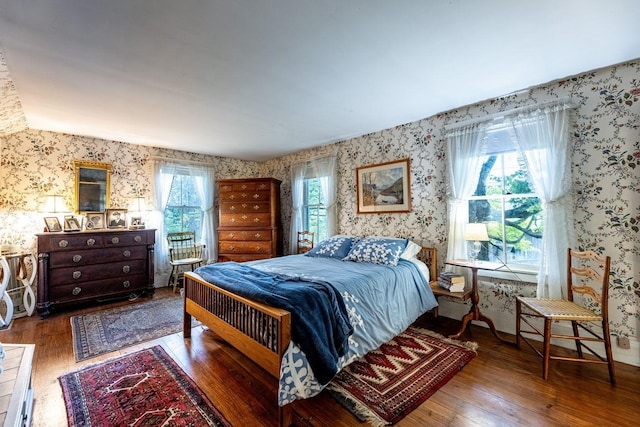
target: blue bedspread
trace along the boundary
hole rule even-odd
[[[310,365],[321,384],[327,384],[338,371],[338,359],[348,351],[348,339],[353,331],[342,297],[331,284],[323,280],[291,276],[258,270],[247,265],[233,262],[226,262],[199,267],[195,272],[208,281],[241,296],[253,299],[271,306],[287,310],[291,313],[292,337],[306,355]],[[308,313],[315,313],[311,317]]]

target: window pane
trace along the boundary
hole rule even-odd
[[[482,222],[487,224],[490,241],[482,243],[482,248],[479,259],[516,264],[537,265],[540,261],[540,251],[543,228],[541,213],[541,202],[532,192],[527,180],[524,164],[518,157],[515,151],[488,156],[484,159],[474,196],[469,202],[469,222]]]
[[[197,191],[195,177],[188,175],[175,175],[172,182],[167,206],[164,213],[165,221],[165,226],[168,232],[195,231],[197,236],[201,233],[203,213],[201,207],[200,197]]]

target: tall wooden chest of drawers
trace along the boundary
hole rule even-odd
[[[272,178],[228,179],[218,181],[219,207],[218,250],[218,262],[231,261],[241,262],[274,257],[282,254],[282,236],[280,214],[280,181]]]
[[[37,235],[38,263],[38,285],[36,309],[42,317],[47,317],[55,306],[71,305],[89,301],[100,301],[115,298],[154,293],[154,257],[155,229],[142,229],[138,230],[115,230],[72,232],[44,233]]]

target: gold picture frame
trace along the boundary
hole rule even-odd
[[[411,211],[410,176],[410,158],[356,168],[357,208],[357,213],[398,213]]]

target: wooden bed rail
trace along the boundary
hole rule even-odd
[[[195,273],[185,272],[185,301],[184,312],[190,314],[184,316],[184,338],[190,337],[191,331],[191,316],[193,316],[211,329],[221,337],[275,377],[279,379],[281,359],[290,341],[290,321],[291,316],[288,311],[268,306],[236,295],[205,281]]]

